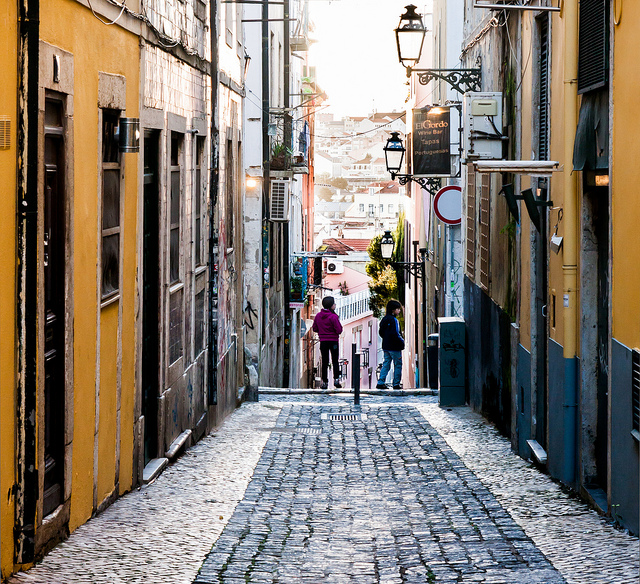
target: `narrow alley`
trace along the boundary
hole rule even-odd
[[[467,408],[439,408],[436,397],[363,396],[361,408],[354,407],[348,394],[285,397],[263,395],[259,403],[244,404],[215,432],[199,442],[152,483],[126,495],[75,532],[27,573],[15,574],[10,583],[83,583],[106,584],[165,583],[203,584],[224,583],[436,583],[481,582],[495,584],[636,584],[638,576],[638,539],[615,527],[512,451],[508,442],[487,421]]]

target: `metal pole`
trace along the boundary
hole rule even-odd
[[[354,380],[353,378],[354,398],[354,406],[360,406],[360,353],[355,353],[353,357],[353,366],[356,373]]]
[[[414,335],[415,342],[414,347],[414,356],[419,356],[419,336],[418,317],[419,311],[418,288],[419,271],[416,268],[414,275],[414,284],[413,288],[414,300],[414,313],[413,317]],[[413,258],[414,264],[417,268],[418,256],[418,249],[419,241],[413,241]],[[419,368],[418,366],[418,377],[416,385],[419,387],[421,382]],[[405,331],[406,329],[406,321],[405,323]]]
[[[354,405],[359,405],[360,374],[359,355],[357,352],[357,347],[356,343],[352,343],[351,362],[352,366],[351,373],[351,382],[354,389]]]

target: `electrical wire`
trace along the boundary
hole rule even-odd
[[[108,22],[104,20],[96,13],[90,0],[88,0],[89,6],[95,18],[97,18],[99,21],[108,26],[115,24],[120,18],[125,11],[126,7],[126,0],[122,3],[122,7],[120,12],[116,18],[112,22]],[[113,1],[112,4],[116,4]]]

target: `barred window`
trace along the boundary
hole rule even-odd
[[[121,167],[117,136],[117,132],[119,121],[119,111],[109,110],[103,110],[102,117],[102,229],[101,256],[102,274],[101,295],[103,300],[113,297],[119,292],[120,256]]]

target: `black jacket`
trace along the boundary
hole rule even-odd
[[[382,346],[383,350],[396,351],[402,351],[405,347],[405,341],[401,335],[398,320],[392,315],[388,314],[381,320],[379,327],[379,336],[382,337]]]

